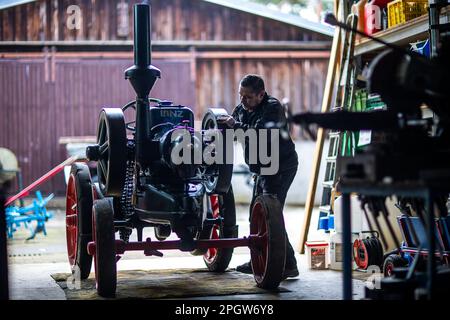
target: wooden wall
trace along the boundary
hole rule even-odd
[[[203,112],[205,108],[210,106],[223,107],[230,111],[239,103],[238,90],[239,82],[243,76],[249,73],[253,73],[261,75],[265,81],[267,92],[281,101],[283,98],[288,98],[292,106],[292,112],[311,111],[319,111],[326,76],[327,60],[321,59],[312,60],[308,59],[237,59],[233,60],[223,59],[197,61],[197,79],[196,83],[198,111]]]
[[[40,59],[0,59],[0,145],[13,151],[17,156],[23,175],[25,187],[68,157],[64,145],[59,144],[60,137],[76,136],[95,136],[99,112],[104,107],[121,107],[136,97],[130,85],[124,78],[123,73],[125,68],[132,65],[132,59],[94,59],[58,58],[53,62]],[[172,99],[178,103],[195,107],[195,85],[189,81],[190,65],[184,61],[154,61],[165,72],[164,81],[158,81],[151,95]],[[65,189],[63,178],[60,174],[57,179],[53,179],[41,187],[42,191],[63,193]],[[130,119],[135,115],[129,113]]]
[[[98,113],[102,107],[119,107],[135,97],[129,83],[123,77],[124,68],[132,65],[133,55],[131,47],[124,52],[107,46],[93,48],[85,47],[38,47],[26,49],[22,48],[0,53],[0,146],[9,148],[17,154],[24,176],[24,184],[28,185],[67,157],[64,147],[57,142],[61,136],[95,136]],[[279,99],[289,98],[293,113],[301,111],[319,111],[321,103],[329,54],[323,50],[290,51],[281,47],[271,50],[239,48],[231,52],[210,48],[206,50],[158,51],[153,54],[153,64],[162,70],[163,76],[150,95],[192,107],[197,120],[201,120],[208,107],[223,107],[230,112],[238,103],[238,81],[247,73],[257,73],[264,77],[268,93]],[[0,41],[132,40],[132,5],[138,1],[82,0],[41,0],[0,11]],[[303,41],[315,40],[329,42],[330,38],[313,32],[271,20],[197,0],[152,0],[152,38],[158,40],[218,40]],[[78,4],[83,12],[81,29],[76,31],[66,28],[67,6]],[[64,182],[61,176],[41,187],[42,191],[63,194],[65,189]],[[305,136],[296,128],[295,136],[301,139]]]
[[[133,0],[40,0],[6,9],[0,12],[0,41],[89,40],[131,40],[133,32],[133,18],[132,10],[133,4],[141,1]],[[152,0],[152,40],[220,40],[303,41],[320,40],[329,41],[329,37],[280,22],[251,14],[198,0]],[[67,28],[67,21],[74,11],[66,12],[71,5],[79,5],[82,21],[80,30]]]

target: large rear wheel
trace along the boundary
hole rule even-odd
[[[105,196],[118,197],[122,195],[123,188],[125,181],[126,167],[127,151],[126,147],[127,143],[125,118],[122,110],[117,108],[105,108],[100,112],[97,134],[97,143],[95,147],[90,149],[89,153],[91,160],[96,160],[99,186],[101,191]]]
[[[202,231],[198,232],[196,239],[215,239],[234,238],[238,237],[238,226],[236,226],[236,217],[235,202],[232,187],[230,187],[227,193],[223,195],[211,195],[207,196],[208,218],[222,218],[222,225],[214,224],[213,226],[205,227]],[[215,272],[224,272],[227,268],[232,257],[234,248],[209,248],[207,249],[196,249],[190,253],[196,255],[203,255],[203,259],[208,269],[209,270]]]
[[[266,289],[274,289],[278,287],[280,282],[282,281],[285,263],[286,242],[283,216],[280,203],[276,197],[269,195],[261,195],[256,198],[251,211],[250,226],[250,234],[261,237],[260,241],[254,243],[251,247],[251,259],[254,277],[258,287]]]
[[[213,239],[236,238],[238,235],[238,228],[236,225],[236,217],[235,202],[232,188],[231,185],[227,193],[223,195],[213,195],[209,196],[211,206],[212,218],[223,218],[223,222],[222,226],[216,224],[209,228],[208,233],[209,239]],[[206,265],[210,271],[217,272],[223,272],[227,269],[233,254],[234,248],[208,248],[203,256]]]
[[[81,279],[85,279],[89,277],[92,263],[92,258],[87,251],[87,246],[92,238],[92,204],[91,179],[88,166],[83,163],[76,163],[72,165],[67,187],[66,196],[66,234],[68,258],[71,266],[72,273],[79,274]]]

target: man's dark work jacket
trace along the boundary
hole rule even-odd
[[[264,97],[260,104],[251,112],[244,109],[242,103],[237,106],[233,111],[232,116],[236,122],[233,129],[242,129],[245,131],[252,128],[258,133],[258,129],[267,129],[267,123],[270,127],[271,124],[279,125],[282,124],[280,131],[284,129],[287,133],[287,121],[283,107],[277,99],[265,93]],[[295,146],[289,134],[286,140],[280,133],[279,142],[279,172],[281,172],[294,168],[298,166],[298,157],[295,150]],[[249,164],[249,142],[246,138],[245,145],[245,161],[249,167],[251,172],[259,174],[261,167],[269,167],[270,165],[261,165],[258,160],[258,164]],[[270,143],[267,150],[270,155]]]

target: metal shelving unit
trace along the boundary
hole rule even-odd
[[[404,187],[404,185],[388,185],[381,183],[377,185],[363,185],[348,183],[341,184],[341,189],[343,197],[343,219],[342,223],[343,229],[343,243],[351,243],[351,219],[350,194],[354,192],[364,195],[381,196],[399,195],[422,198],[426,204],[426,208],[428,212],[433,212],[433,198],[437,195],[448,194],[450,187],[447,180],[437,182],[435,181],[428,181],[422,184]],[[429,13],[394,27],[376,33],[375,37],[386,42],[400,46],[406,46],[411,43],[424,40],[430,37],[430,26]],[[344,300],[352,300],[352,247],[344,244],[343,251]],[[354,53],[357,58],[364,57],[364,60],[369,60],[379,52],[387,48],[383,45],[373,40],[364,38],[365,39],[356,40]],[[427,260],[427,269],[428,277],[426,287],[426,292],[429,299],[433,298],[432,297],[435,284],[435,264],[434,259]],[[429,252],[435,252],[436,246],[434,239],[435,225],[432,217],[434,216],[430,213],[427,218],[427,238],[430,239],[428,247]],[[445,24],[450,22],[450,4],[441,11],[439,19],[439,24]],[[429,116],[429,108],[422,109],[427,112],[427,116]],[[436,0],[430,0],[430,3],[435,3]]]
[[[387,42],[402,46],[414,42],[426,39],[428,36],[429,24],[428,15],[424,15],[399,25],[379,32],[375,34],[376,37]],[[385,49],[383,45],[370,39],[362,39],[356,41],[355,48],[355,55],[360,56],[365,54],[369,54],[381,49]],[[450,22],[450,8],[443,9],[443,14],[440,18],[440,24]]]

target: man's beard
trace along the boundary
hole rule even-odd
[[[249,107],[242,103],[242,106],[245,111],[247,111],[251,112],[255,110],[256,106],[254,107]]]

